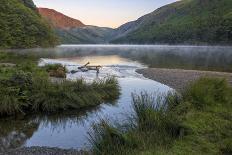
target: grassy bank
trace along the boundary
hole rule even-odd
[[[30,56],[13,54],[9,53],[5,53],[1,52],[0,55],[0,100],[0,117],[22,114],[26,114],[38,112],[42,112],[49,113],[67,110],[72,109],[81,109],[87,107],[99,105],[101,103],[114,100],[118,98],[119,94],[119,86],[117,80],[114,78],[110,77],[103,80],[99,80],[89,84],[82,80],[78,80],[74,82],[69,81],[65,81],[58,83],[51,82],[49,78],[50,70],[55,68],[53,67],[45,67],[43,68],[37,67],[37,62],[38,58]],[[12,65],[8,65],[10,63],[15,63]],[[7,62],[8,64],[2,64]]]
[[[119,126],[118,123],[113,124],[106,121],[102,120],[100,124],[94,124],[92,133],[90,135],[90,140],[93,145],[93,149],[96,154],[128,154],[141,154],[145,155],[162,154],[231,154],[232,152],[232,101],[232,89],[225,80],[213,78],[201,78],[201,79],[191,84],[181,96],[171,94],[169,95],[156,98],[146,93],[143,93],[139,95],[133,95],[133,108],[135,113],[132,117],[128,118],[128,123]]]

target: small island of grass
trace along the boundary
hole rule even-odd
[[[40,112],[45,113],[52,113],[72,109],[80,109],[88,107],[96,106],[104,102],[113,101],[119,97],[119,86],[117,81],[114,77],[109,77],[104,79],[95,81],[91,84],[87,83],[83,80],[69,81],[65,80],[59,83],[51,81],[49,77],[54,76],[65,77],[65,68],[59,65],[55,65],[42,67],[37,67],[37,58],[32,56],[23,55],[19,55],[10,53],[0,52],[0,63],[5,65],[0,66],[0,116],[10,116]],[[6,64],[14,63],[14,65],[6,65]]]

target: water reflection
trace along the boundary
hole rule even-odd
[[[109,64],[113,65],[124,64],[129,64],[128,59],[123,58],[116,55],[102,56],[94,56],[91,55],[83,57],[78,56],[80,57],[74,56],[76,57],[62,58],[57,60],[69,61],[70,63],[70,61],[78,64],[83,64],[83,65],[87,63],[88,62],[90,62],[90,65],[98,65],[105,66]]]
[[[93,113],[100,107],[97,107],[89,109],[84,109],[81,111],[73,111],[65,112],[61,114],[46,115],[42,115],[42,114],[26,116],[19,119],[1,119],[0,122],[0,152],[3,152],[10,149],[14,149],[23,146],[28,145],[28,140],[34,136],[41,128],[46,128],[50,130],[50,133],[54,133],[56,132],[60,133],[65,132],[65,130],[72,128],[72,126],[84,126],[84,124],[89,113]],[[45,133],[40,139],[44,141],[48,140],[48,138],[52,136],[48,136]]]
[[[87,136],[92,123],[98,121],[99,118],[106,117],[110,120],[117,120],[124,121],[125,117],[125,114],[130,114],[133,112],[131,106],[131,93],[143,91],[151,92],[166,93],[171,90],[170,88],[154,81],[146,79],[136,73],[135,69],[140,68],[144,66],[141,62],[153,67],[187,68],[190,69],[213,69],[227,71],[232,71],[232,56],[231,47],[209,47],[175,46],[100,46],[86,46],[62,46],[52,49],[37,49],[20,51],[20,54],[30,54],[49,59],[43,59],[45,63],[52,63],[61,62],[66,64],[70,70],[88,61],[92,64],[103,65],[103,69],[98,76],[104,76],[110,73],[118,77],[121,88],[121,95],[119,99],[114,105],[110,104],[103,104],[96,108],[86,111],[85,109],[81,112],[75,111],[54,115],[39,115],[23,118],[19,120],[0,120],[0,150],[3,151],[10,148],[14,148],[22,146],[44,146],[66,148],[89,148]],[[91,78],[96,77],[96,72],[89,72],[82,76]],[[69,74],[68,79],[76,79],[80,74],[79,73],[73,75]],[[139,62],[131,61],[133,60],[138,60]],[[59,58],[57,59],[50,59],[52,58]]]
[[[66,58],[81,56],[100,55],[98,56],[111,55],[118,55],[125,58],[129,58],[133,60],[137,60],[150,66],[151,67],[177,68],[189,69],[212,70],[225,71],[232,72],[232,46],[179,46],[157,45],[63,45],[55,48],[47,49],[42,49],[20,50],[15,50],[18,52],[36,55],[40,57],[61,58],[68,57]]]
[[[3,152],[9,149],[11,149],[19,147],[25,144],[26,140],[32,137],[33,133],[37,130],[39,125],[35,122],[28,119],[22,119],[20,120],[0,120],[0,152]]]

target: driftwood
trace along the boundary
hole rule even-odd
[[[78,66],[78,70],[81,70],[82,72],[86,72],[90,70],[96,70],[97,72],[98,74],[101,67],[102,69],[102,66],[98,65],[93,66],[95,65],[89,66],[90,63],[89,62],[84,65],[79,67]],[[71,73],[73,74],[78,72],[79,71],[72,70]]]

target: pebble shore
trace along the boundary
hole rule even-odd
[[[220,72],[202,71],[190,70],[174,69],[170,69],[152,68],[148,68],[144,69],[138,69],[137,72],[141,74],[143,74],[144,77],[151,79],[164,84],[180,92],[184,90],[184,89],[189,83],[198,79],[201,77],[215,77],[224,78],[228,80],[231,85],[232,85],[232,73]]]
[[[23,148],[20,148],[12,150],[6,152],[2,152],[2,154],[0,151],[0,155],[91,155],[91,153],[89,152],[84,151],[80,151],[73,149],[68,149],[68,150],[57,148],[40,147],[28,147]]]

